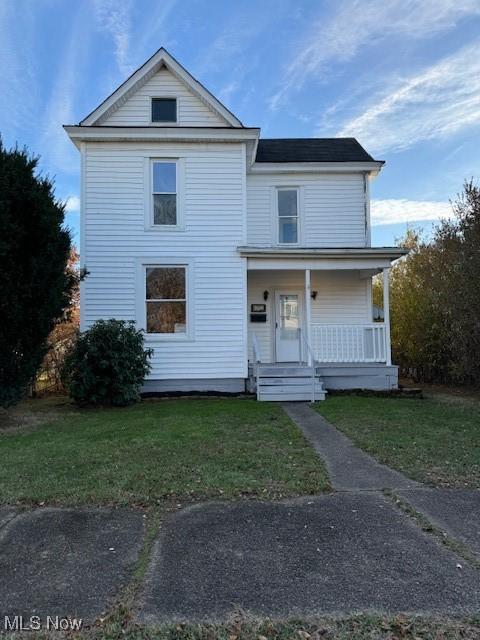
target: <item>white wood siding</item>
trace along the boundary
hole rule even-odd
[[[228,126],[227,122],[194,94],[168,70],[164,69],[159,71],[131,96],[127,99],[125,103],[106,119],[101,121],[101,125],[130,126],[146,126],[151,124],[151,97],[168,97],[177,98],[178,104],[178,124],[184,126]]]
[[[235,248],[242,243],[244,231],[244,183],[245,167],[244,150],[241,144],[177,144],[173,146],[166,143],[87,143],[86,148],[85,167],[84,238],[84,262],[90,274],[82,285],[83,329],[101,317],[135,320],[139,294],[136,284],[137,266],[139,259],[161,264],[163,260],[193,263],[193,283],[194,333],[192,341],[169,341],[146,336],[146,345],[154,348],[150,379],[207,378],[240,378],[246,376],[245,343],[246,324],[245,319],[246,283],[245,261],[238,256]],[[145,158],[161,156],[183,157],[185,166],[184,231],[145,230]]]
[[[268,246],[277,243],[276,220],[276,186],[300,187],[300,218],[301,236],[299,244],[310,247],[366,247],[366,219],[363,174],[351,174],[333,174],[318,175],[305,174],[279,175],[269,174],[263,175],[248,174],[247,179],[247,221],[248,244]]]
[[[311,289],[318,292],[316,299],[311,301],[312,315],[312,323],[333,324],[347,324],[372,322],[371,295],[371,279],[361,279],[358,271],[311,271]],[[267,304],[267,323],[252,323],[249,314],[248,322],[249,346],[249,359],[252,359],[252,333],[256,333],[263,362],[274,362],[275,290],[281,291],[298,290],[303,292],[305,288],[305,280],[304,271],[248,271],[248,314],[253,303],[264,303],[263,292],[267,290],[269,294]]]

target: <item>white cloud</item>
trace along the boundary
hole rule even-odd
[[[452,209],[450,203],[439,201],[419,201],[402,199],[371,200],[371,211],[372,225],[375,226],[425,221],[437,221],[443,218],[448,218],[452,216]]]
[[[65,206],[65,211],[69,213],[76,212],[80,211],[80,198],[77,196],[69,196],[66,201]]]
[[[94,0],[94,11],[99,27],[109,33],[113,40],[115,48],[115,57],[118,68],[122,75],[129,76],[134,69],[129,54],[131,31],[131,12],[132,4],[131,0]]]
[[[382,95],[373,97],[362,114],[345,123],[338,132],[337,136],[355,136],[374,153],[407,149],[422,140],[447,137],[468,126],[480,125],[480,60],[479,49],[480,43],[476,42],[447,57],[419,73],[397,82],[397,86]]]
[[[323,16],[311,27],[309,31],[295,47],[297,52],[293,60],[286,68],[279,88],[269,101],[271,109],[275,110],[290,93],[302,87],[307,80],[322,77],[332,63],[348,61],[363,48],[397,37],[412,39],[426,37],[454,26],[461,19],[469,15],[480,14],[480,2],[476,0],[368,0],[343,0],[330,20],[325,21]]]

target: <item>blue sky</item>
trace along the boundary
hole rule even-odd
[[[411,225],[429,231],[437,219],[450,214],[449,200],[460,190],[464,179],[479,176],[480,144],[480,0],[193,0],[0,0],[0,131],[7,147],[17,142],[41,156],[41,170],[55,177],[58,197],[68,200],[68,224],[78,234],[79,155],[60,126],[78,122],[162,45],[249,126],[260,126],[264,137],[356,136],[374,157],[388,161],[385,168],[372,185],[373,243],[388,246]]]

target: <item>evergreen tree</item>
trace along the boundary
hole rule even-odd
[[[56,200],[52,180],[37,175],[38,158],[29,156],[26,150],[13,149],[7,151],[0,140],[0,405],[5,407],[16,402],[20,398],[34,378],[47,349],[47,339],[56,321],[69,305],[70,293],[74,284],[74,275],[66,270],[71,244],[70,232],[63,227],[65,206]]]

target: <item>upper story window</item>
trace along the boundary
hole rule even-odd
[[[177,163],[174,161],[158,161],[156,160],[152,162],[152,173],[153,225],[157,226],[177,226]]]
[[[158,122],[159,123],[177,123],[177,102],[176,98],[152,98],[151,103],[151,119],[152,123]]]
[[[279,244],[297,244],[299,240],[299,194],[297,188],[278,188],[277,193],[278,232],[278,240]]]
[[[145,270],[145,279],[146,329],[147,333],[164,334],[174,334],[178,336],[186,336],[187,332],[187,270],[185,266],[158,265],[160,266],[147,266]]]

